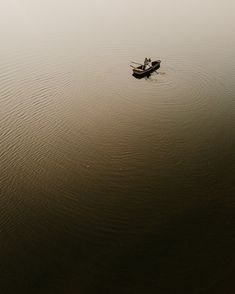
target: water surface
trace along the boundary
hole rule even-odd
[[[9,0],[0,4],[0,178],[0,271],[1,293],[128,293],[234,293],[235,288],[232,276],[235,270],[234,250],[235,244],[234,228],[235,120],[235,68],[234,13],[235,5],[233,1],[163,1],[81,1],[49,0],[45,1]],[[129,63],[132,59],[140,63],[146,57],[162,60],[161,68],[149,78],[138,80],[132,77]]]

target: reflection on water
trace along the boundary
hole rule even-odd
[[[234,3],[228,1],[226,5],[218,1],[180,1],[176,3],[155,1],[89,1],[30,1],[11,0],[1,2],[0,32],[2,37],[0,60],[0,250],[0,277],[2,293],[231,293],[235,290],[232,278],[235,266],[234,253],[234,176],[235,168],[234,147],[235,45],[233,35],[234,21],[233,17]],[[148,78],[138,80],[133,78],[129,64],[130,60],[142,61],[145,56],[162,60],[161,68]],[[138,21],[141,14],[145,22]]]

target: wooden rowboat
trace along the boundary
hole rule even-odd
[[[131,65],[131,66],[133,69],[133,76],[137,78],[141,78],[147,76],[148,76],[153,72],[160,68],[161,61],[159,60],[151,62],[151,66],[147,68],[145,68],[145,66],[140,64],[138,67],[135,67]]]

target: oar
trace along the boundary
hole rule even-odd
[[[138,62],[129,61],[132,63],[139,65],[143,65],[144,64],[136,63]]]
[[[136,67],[132,65],[129,66],[133,68],[136,69]]]

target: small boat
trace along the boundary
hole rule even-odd
[[[138,64],[140,63],[132,62],[132,63],[136,64],[140,65],[136,67],[132,65],[130,65],[133,69],[133,76],[137,78],[141,78],[146,76],[150,76],[150,74],[160,68],[161,60],[157,60],[157,61],[150,62],[148,65],[150,66],[148,67],[145,66],[147,65]]]

